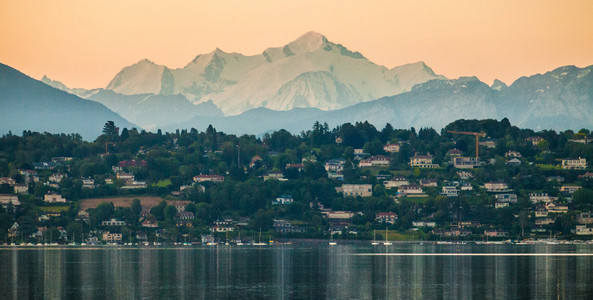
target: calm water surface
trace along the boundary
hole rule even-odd
[[[372,246],[365,244],[332,246],[309,244],[310,245],[183,247],[176,248],[116,247],[84,248],[0,247],[0,299],[205,299],[228,298],[255,299],[322,298],[333,299],[499,299],[520,298],[543,299],[593,299],[593,245],[471,245],[397,244],[390,246]]]

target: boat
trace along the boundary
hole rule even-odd
[[[374,246],[379,245],[379,242],[376,241],[376,230],[374,230],[373,237],[373,241],[370,243]]]
[[[388,229],[386,226],[385,242],[384,240],[383,245],[388,246],[392,245],[392,241],[391,243],[388,239]]]
[[[337,245],[337,241],[336,243],[333,239],[333,233],[330,228],[330,239],[329,244],[330,246],[334,246]]]
[[[260,227],[259,238],[259,239],[257,243],[255,242],[254,242],[251,244],[257,246],[261,246],[268,245],[264,242],[261,242],[261,229]]]

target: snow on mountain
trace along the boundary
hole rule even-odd
[[[150,93],[153,94],[159,94],[161,90],[163,74],[165,67],[154,63],[146,59],[144,59],[133,65],[126,67],[115,76],[108,85],[106,89],[125,95],[142,94]]]
[[[435,73],[422,62],[397,67],[390,70],[371,62],[359,53],[351,51],[339,44],[332,43],[324,36],[315,32],[309,32],[282,47],[268,48],[259,55],[247,56],[236,53],[227,53],[219,49],[207,54],[199,55],[184,67],[177,69],[169,69],[146,60],[125,68],[116,76],[106,88],[127,95],[147,93],[170,95],[175,94],[182,94],[196,104],[211,100],[227,115],[238,114],[250,109],[261,107],[277,110],[287,110],[297,107],[313,107],[325,110],[337,109],[378,98],[408,91],[416,84],[433,79],[446,79]]]

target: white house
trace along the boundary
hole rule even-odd
[[[67,200],[60,195],[56,193],[50,192],[48,192],[44,197],[44,201],[48,203],[65,203],[66,201]]]
[[[364,197],[368,197],[372,196],[372,185],[370,184],[345,184],[340,187],[336,188],[337,193],[342,193],[346,197],[354,197],[359,196]]]
[[[409,185],[409,180],[403,177],[394,177],[387,181],[384,181],[383,183],[386,189],[390,189],[398,187],[405,185]]]
[[[584,169],[587,167],[587,163],[585,158],[580,158],[580,157],[577,159],[563,159],[562,162],[562,169]]]

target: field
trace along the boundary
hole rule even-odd
[[[150,208],[154,207],[160,203],[164,199],[160,197],[148,196],[130,196],[128,197],[119,197],[97,198],[93,198],[81,200],[80,205],[80,210],[85,210],[91,208],[96,208],[100,204],[104,202],[113,202],[115,207],[130,207],[134,199],[139,199],[141,203],[142,207]]]

